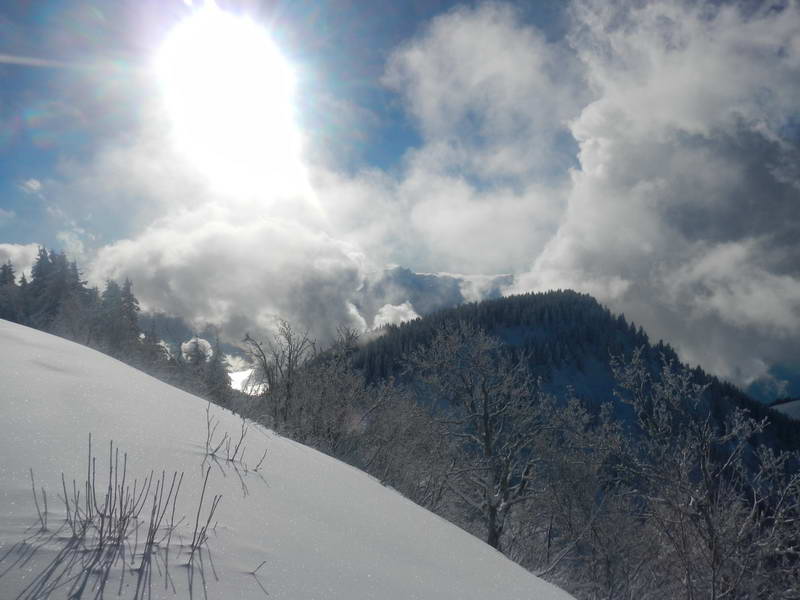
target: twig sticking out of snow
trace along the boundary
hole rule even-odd
[[[38,516],[41,526],[41,532],[47,531],[47,500],[45,488],[43,486],[41,490],[43,500],[44,512],[40,511],[34,479],[33,468],[29,469],[31,481],[33,497]]]
[[[261,458],[258,462],[253,470],[254,472],[258,472],[260,469],[264,460],[265,460],[267,453],[267,449],[265,449],[263,454]]]
[[[268,561],[264,560],[252,571],[249,573],[252,575],[256,575],[259,569]]]
[[[235,443],[233,437],[226,431],[218,442],[214,439],[220,421],[211,415],[211,402],[209,401],[206,407],[206,432],[205,455],[215,460],[221,459],[236,466],[242,467],[245,473],[251,470],[245,460],[247,446],[245,442],[249,429],[245,418],[241,419],[239,436]],[[262,466],[267,454],[266,448],[253,471],[258,472]],[[224,447],[224,457],[220,452]]]
[[[63,523],[55,532],[48,533],[48,507],[46,489],[41,487],[41,504],[33,470],[29,469],[33,497],[38,519],[36,533],[14,545],[0,557],[0,578],[15,568],[24,568],[36,551],[44,544],[60,543],[61,547],[53,559],[38,573],[34,573],[18,596],[19,600],[30,600],[64,594],[71,598],[90,597],[101,600],[114,567],[122,563],[119,572],[119,590],[123,589],[126,572],[137,572],[134,599],[142,600],[151,596],[153,563],[170,584],[168,567],[170,542],[173,534],[184,520],[175,521],[177,500],[185,473],[175,471],[170,477],[165,470],[157,477],[152,470],[143,480],[135,479],[131,482],[128,473],[127,455],[114,446],[113,440],[109,441],[107,479],[105,494],[98,490],[97,459],[92,452],[92,437],[90,433],[85,482],[81,486],[73,478],[71,490],[63,473],[61,479],[65,515]],[[189,554],[189,565],[208,540],[208,531],[222,496],[215,494],[208,513],[201,522],[203,504],[211,467],[206,471]],[[139,528],[145,533],[140,545]],[[65,529],[72,534],[66,537],[60,535]],[[200,573],[202,577],[203,561],[200,555]]]
[[[194,530],[190,546],[191,550],[189,561],[191,563],[195,553],[201,546],[205,544],[208,538],[207,532],[214,514],[222,498],[222,494],[215,495],[212,501],[212,505],[207,517],[205,524],[198,530],[203,503],[211,467],[209,466],[206,470],[201,496],[197,511]]]

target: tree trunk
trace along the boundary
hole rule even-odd
[[[501,550],[500,543],[500,536],[501,532],[499,527],[497,509],[494,505],[488,508],[488,520],[487,543],[492,547],[498,550]]]

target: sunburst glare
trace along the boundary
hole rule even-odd
[[[300,158],[300,134],[296,125],[294,111],[295,76],[293,70],[270,38],[266,30],[250,19],[225,12],[209,1],[171,31],[156,55],[155,66],[178,150],[207,175],[214,184],[234,192],[265,190],[275,192],[293,190],[303,179]]]

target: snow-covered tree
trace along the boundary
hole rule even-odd
[[[307,331],[301,331],[291,325],[288,321],[282,319],[278,321],[277,329],[265,342],[257,341],[248,334],[244,340],[255,369],[253,379],[261,390],[265,406],[272,418],[273,426],[281,427],[292,426],[296,418],[295,395],[300,370],[316,352],[315,341],[310,338]]]
[[[487,544],[500,549],[506,523],[514,508],[532,499],[530,486],[539,458],[532,450],[537,439],[550,424],[549,415],[552,411],[552,399],[542,392],[528,369],[525,357],[515,359],[502,349],[499,340],[467,322],[447,323],[437,334],[431,343],[413,353],[408,359],[408,370],[423,382],[443,431],[459,449],[449,474],[449,487],[483,522]]]
[[[800,537],[800,477],[797,473],[800,455],[778,454],[756,441],[767,421],[755,421],[741,408],[731,411],[721,424],[712,416],[712,407],[705,392],[707,386],[694,382],[692,371],[665,360],[658,377],[654,377],[638,352],[627,362],[617,361],[614,365],[622,399],[634,408],[638,430],[626,438],[617,472],[639,500],[643,519],[663,548],[659,561],[670,568],[668,575],[680,590],[675,594],[689,599],[754,598],[796,598],[800,589],[797,542]]]

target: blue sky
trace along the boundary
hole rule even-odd
[[[268,63],[237,80],[235,67],[260,57],[228,58],[231,69],[214,72],[215,57],[238,45],[236,39],[201,44],[179,60],[201,80],[179,115],[167,105],[176,87],[156,73],[153,62],[178,29],[204,9],[199,1],[80,2],[63,0],[5,3],[0,14],[0,252],[24,266],[37,243],[63,248],[80,261],[90,281],[130,276],[144,305],[220,324],[232,338],[252,328],[268,328],[277,314],[303,323],[366,323],[353,301],[360,286],[392,263],[418,270],[469,274],[514,273],[515,281],[508,293],[567,287],[587,292],[677,347],[682,357],[743,385],[758,385],[766,396],[800,392],[795,374],[800,370],[800,247],[798,111],[800,104],[800,10],[796,1],[775,3],[646,0],[329,2],[218,2],[221,12],[254,22],[289,63],[295,81],[289,109],[258,93],[283,85]],[[249,114],[256,95],[267,109]]]

